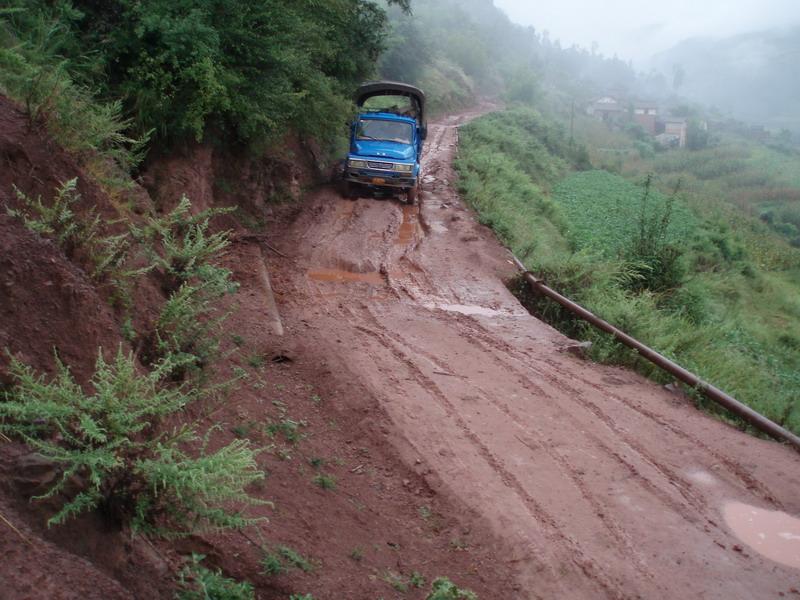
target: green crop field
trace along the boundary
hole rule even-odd
[[[596,170],[574,173],[553,188],[553,197],[568,222],[566,233],[577,249],[595,251],[610,257],[618,255],[638,230],[643,209],[647,217],[668,211],[672,212],[666,234],[669,243],[682,243],[691,237],[697,225],[697,221],[680,197],[672,200],[658,191],[651,191],[647,202],[643,203],[644,188],[609,172]]]

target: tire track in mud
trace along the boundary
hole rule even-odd
[[[564,393],[566,397],[592,414],[600,422],[643,463],[655,471],[660,478],[679,493],[684,502],[679,502],[665,492],[663,488],[640,470],[632,460],[613,448],[593,433],[585,433],[585,439],[592,442],[596,449],[612,459],[623,469],[636,479],[640,486],[672,512],[680,516],[701,534],[709,534],[705,523],[716,524],[711,518],[700,516],[707,514],[707,505],[702,498],[691,492],[691,484],[672,469],[656,459],[643,447],[637,443],[594,403],[584,398],[585,392],[539,370],[536,375]],[[360,325],[354,327],[382,341],[381,335],[394,341],[393,355],[408,368],[413,370],[420,385],[431,392],[445,404],[449,417],[459,416],[457,422],[464,433],[469,432],[469,439],[480,446],[482,456],[496,469],[500,469],[505,485],[512,488],[527,504],[528,495],[523,486],[470,428],[435,382],[425,375],[413,362],[413,356],[421,356],[443,371],[457,372],[420,346],[385,328],[371,306],[365,305],[358,315],[348,309],[352,324],[364,319],[377,329],[370,329]],[[640,554],[633,547],[630,534],[618,523],[607,515],[607,510],[582,480],[578,469],[557,452],[549,447],[547,437],[541,430],[519,424],[530,420],[483,390],[470,384],[469,378],[462,376],[468,385],[524,432],[529,439],[519,441],[530,449],[533,443],[563,470],[596,515],[601,515],[600,520],[623,552],[623,558],[629,560],[640,577],[651,580],[656,578]],[[430,316],[447,325],[455,324],[465,342],[476,348],[481,355],[490,357],[500,370],[513,373],[523,384],[524,389],[533,391],[543,398],[553,400],[553,396],[533,380],[527,372],[534,369],[514,354],[510,345],[499,343],[483,329],[477,320],[463,316],[458,317],[439,311],[430,311]],[[578,543],[562,530],[555,518],[548,514],[545,521],[571,543]],[[572,411],[559,413],[567,417],[578,431],[586,425]],[[537,519],[541,519],[544,508],[537,504],[537,509],[531,513]],[[523,365],[521,369],[502,359],[499,353]],[[507,482],[509,477],[513,478],[514,484]]]
[[[528,439],[524,440],[517,437],[520,442],[535,453],[539,451],[545,453],[563,472],[567,473],[571,482],[599,518],[610,534],[623,547],[623,558],[632,561],[638,573],[643,577],[652,580],[654,576],[647,566],[645,561],[639,552],[634,549],[630,536],[621,525],[609,516],[600,501],[588,488],[580,476],[580,469],[576,468],[561,454],[551,448],[544,433],[538,428],[531,425],[531,421],[505,403],[496,399],[495,395],[487,394],[483,389],[473,385],[466,376],[461,376],[474,392],[483,397],[487,404],[491,405],[508,417],[509,421],[522,431]],[[378,317],[367,307],[364,312],[368,317],[374,327],[380,328],[383,333],[392,339],[398,346],[407,348],[405,361],[411,361],[413,356],[423,356],[438,368],[448,371],[455,371],[450,365],[439,363],[434,356],[405,338],[383,327]],[[551,399],[543,390],[534,384],[525,388],[534,387],[541,396]],[[437,317],[437,319],[448,321],[446,317]]]
[[[466,384],[489,404],[507,416],[511,422],[529,437],[534,437],[536,446],[550,458],[568,477],[613,537],[624,549],[624,557],[632,561],[641,576],[652,580],[654,576],[639,553],[634,549],[630,535],[625,528],[610,517],[596,495],[592,494],[580,476],[580,469],[572,465],[568,460],[549,445],[547,436],[539,429],[531,425],[534,421],[496,398],[496,394],[489,394],[482,388],[472,385],[468,377],[462,376]],[[594,434],[588,434],[587,439],[592,440],[597,448],[614,459],[632,475],[638,479],[643,488],[667,507],[679,514],[693,525],[698,527],[698,522],[691,511],[665,494],[657,484],[639,472],[637,468]],[[408,348],[406,361],[413,356],[423,356],[443,370],[455,372],[449,365],[438,362],[436,358],[421,347],[412,343],[407,339],[382,327],[380,320],[368,307],[365,312],[374,327],[378,327],[397,344]],[[472,336],[461,334],[468,344],[474,344],[481,354],[490,356],[500,369],[513,372],[523,383],[523,389],[532,390],[542,399],[551,401],[555,398],[534,382],[525,374],[505,363],[492,352],[476,343]],[[579,431],[584,425],[571,413],[563,413]],[[450,322],[453,318],[436,315],[437,319]],[[519,440],[526,446],[532,449],[530,440]],[[674,485],[672,478],[666,475],[667,482]],[[470,317],[457,319],[463,323]],[[575,389],[574,394],[581,394]]]
[[[355,329],[375,339],[406,367],[420,386],[438,400],[448,416],[456,423],[463,436],[474,446],[478,453],[497,475],[503,484],[517,495],[534,521],[546,528],[545,535],[548,539],[548,545],[554,545],[554,541],[559,541],[567,545],[570,551],[570,557],[563,559],[572,563],[588,578],[599,586],[608,598],[620,599],[629,597],[620,590],[621,582],[614,582],[606,575],[596,562],[585,555],[578,541],[567,533],[554,517],[527,491],[514,474],[509,471],[503,463],[470,427],[458,410],[433,380],[426,375],[393,343],[387,330],[377,331],[362,325],[354,325]],[[549,568],[556,580],[558,570],[551,564]]]
[[[697,515],[707,514],[708,506],[704,499],[691,491],[692,487],[691,483],[657,458],[631,435],[621,429],[614,420],[595,403],[587,399],[583,391],[542,370],[537,371],[537,375],[562,391],[568,400],[589,412],[613,434],[616,441],[623,444],[626,449],[632,452],[639,461],[652,469],[683,498],[685,504],[678,502],[665,493],[657,483],[642,473],[632,460],[610,446],[593,433],[587,434],[601,450],[627,469],[653,495],[689,523],[699,529],[703,528]],[[528,375],[507,363],[501,363],[492,353],[485,351],[507,369],[528,380]],[[570,412],[566,415],[578,426],[585,426],[574,413]],[[474,337],[466,337],[470,344],[479,344]]]
[[[630,560],[641,577],[652,580],[655,575],[648,568],[644,559],[632,544],[631,537],[619,523],[609,516],[600,501],[588,488],[581,478],[578,469],[548,444],[545,434],[538,428],[532,425],[531,419],[524,419],[522,414],[513,409],[506,403],[499,400],[492,394],[488,394],[481,388],[471,384],[467,377],[463,376],[466,384],[476,393],[483,397],[487,404],[493,406],[509,418],[509,422],[519,428],[528,439],[524,440],[515,435],[519,441],[534,453],[542,452],[568,476],[570,481],[600,520],[608,532],[619,545],[623,559]],[[411,361],[413,356],[422,356],[441,369],[451,372],[455,371],[450,365],[439,363],[434,356],[400,335],[390,331],[382,326],[379,319],[368,308],[364,311],[374,327],[380,328],[383,334],[392,339],[398,346],[407,348],[405,362]],[[543,396],[551,400],[540,387],[532,385]]]
[[[707,538],[721,548],[726,546],[711,534],[707,524],[718,527],[715,521],[706,516],[707,504],[689,490],[691,485],[636,444],[629,444],[630,440],[590,401],[585,407],[594,407],[593,414],[600,413],[613,432],[645,464],[654,469],[664,482],[676,489],[685,500],[682,504],[667,494],[659,484],[646,475],[628,458],[595,435],[587,433],[586,439],[592,441],[595,448],[614,460],[633,477],[644,490],[674,513],[682,518],[702,537]],[[616,550],[622,554],[621,558],[629,563],[640,578],[653,582],[656,577],[641,554],[634,547],[631,535],[622,525],[608,515],[608,508],[593,494],[581,477],[581,470],[570,463],[565,457],[549,446],[547,436],[537,428],[520,424],[533,422],[528,416],[518,412],[482,389],[472,386],[473,390],[508,417],[510,422],[527,434],[528,440],[517,437],[518,441],[535,452],[535,447],[545,453],[568,477],[617,544]],[[371,329],[372,335],[384,335],[393,340],[399,348],[396,353],[407,366],[415,356],[422,356],[445,371],[457,372],[448,364],[438,361],[421,347],[383,327],[379,318],[367,307],[364,311],[373,326],[380,328],[380,333]],[[525,389],[532,387],[544,391],[518,370],[505,363],[491,351],[477,344],[480,354],[491,356],[501,369],[510,370],[526,382]],[[571,543],[573,551],[577,552],[580,543],[564,531],[564,527],[538,502],[539,509],[548,516],[548,525],[556,529],[561,537]],[[578,431],[586,425],[569,412],[565,414]],[[513,486],[518,495],[526,498],[524,487],[511,472],[505,471],[523,489]],[[583,392],[569,386],[561,386],[579,397]],[[436,315],[437,320],[448,321],[453,317]],[[475,343],[471,336],[464,336],[468,343]],[[426,377],[424,381],[437,385],[431,379]],[[540,512],[535,512],[535,518],[542,518]],[[470,318],[456,319],[462,323]],[[444,393],[437,387],[437,395]],[[468,378],[461,375],[468,385]],[[461,422],[468,428],[466,421]]]
[[[575,380],[599,393],[603,397],[616,402],[637,413],[646,420],[657,424],[656,431],[660,428],[665,429],[685,441],[709,454],[714,460],[709,462],[724,465],[730,474],[748,490],[754,493],[777,508],[782,509],[781,504],[767,486],[752,476],[738,463],[713,450],[703,440],[686,432],[681,428],[650,411],[582,376],[578,370],[567,371],[555,360],[541,359],[548,369],[538,369],[537,374],[556,383],[567,393],[570,399],[583,397],[579,390],[562,382],[571,379]],[[537,360],[521,354],[509,344],[497,343],[496,338],[476,321],[471,319],[470,328],[488,345],[512,358],[524,368],[535,369],[530,363]],[[585,407],[612,429],[618,429],[613,420],[596,404],[585,400]],[[683,478],[679,478],[683,486],[687,488],[692,485]],[[560,377],[552,376],[551,372]],[[624,438],[629,441],[629,435]]]

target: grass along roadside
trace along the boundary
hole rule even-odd
[[[513,109],[478,119],[461,130],[458,168],[460,192],[478,213],[481,222],[494,228],[498,235],[531,270],[540,274],[555,289],[796,433],[800,431],[800,419],[795,392],[800,386],[800,310],[798,268],[765,268],[752,259],[751,238],[758,231],[758,244],[785,255],[788,245],[765,228],[754,227],[743,235],[725,221],[723,213],[697,209],[703,198],[687,193],[675,197],[645,192],[622,177],[603,171],[573,172],[586,167],[581,149],[550,138],[555,131],[539,113],[525,109]],[[591,357],[602,362],[630,365],[658,381],[667,382],[665,375],[630,351],[548,301],[528,296],[528,306],[538,315],[571,336],[593,342]],[[633,252],[642,239],[642,229],[662,252],[658,261]],[[520,160],[519,147],[532,151],[535,165],[567,165],[567,169],[541,168]],[[672,256],[670,277],[663,281],[651,275],[665,270],[664,256]],[[788,264],[800,264],[791,253]],[[652,226],[666,220],[662,228]]]

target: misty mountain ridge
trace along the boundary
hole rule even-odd
[[[725,38],[697,37],[684,40],[670,49],[654,55],[649,66],[665,75],[675,92],[690,99],[717,108],[724,115],[760,124],[773,129],[786,128],[800,132],[800,26],[740,34]]]

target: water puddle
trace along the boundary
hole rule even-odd
[[[709,486],[714,486],[717,482],[713,475],[701,469],[692,469],[687,472],[687,476],[695,483],[700,485]]]
[[[397,245],[406,245],[413,241],[418,230],[420,230],[418,219],[419,211],[419,207],[415,205],[405,205],[402,207],[403,215],[402,222],[400,226],[397,238],[394,243]]]
[[[363,282],[375,285],[380,285],[385,282],[381,273],[376,271],[360,273],[334,269],[318,269],[308,271],[307,276],[311,279],[318,281],[339,283],[354,282]]]
[[[450,304],[442,303],[429,303],[424,305],[430,309],[438,309],[450,312],[455,312],[466,315],[475,315],[493,317],[508,314],[492,309],[475,305]]]
[[[723,515],[726,523],[738,538],[758,553],[776,562],[793,568],[800,569],[800,519],[779,511],[772,511],[736,502],[730,502],[723,507]]]

